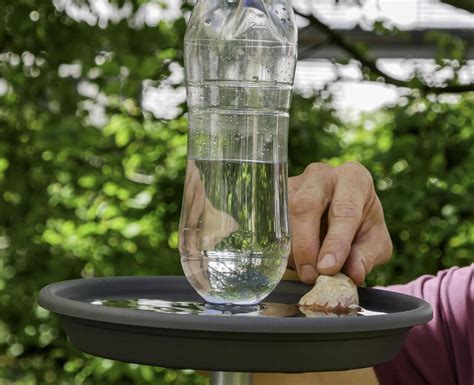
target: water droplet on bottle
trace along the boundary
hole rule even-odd
[[[279,13],[278,10],[275,10],[275,12],[278,16]]]
[[[259,77],[257,76],[253,76],[252,80],[254,81],[258,81],[259,79]]]
[[[211,19],[206,19],[205,21],[205,25],[208,26],[211,24]]]
[[[281,9],[284,11],[286,11],[286,8],[284,7]]]

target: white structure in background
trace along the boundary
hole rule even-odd
[[[338,4],[333,0],[293,0],[293,6],[303,13],[314,13],[321,17],[322,21],[326,23],[335,29],[351,29],[358,25],[369,30],[374,21],[382,19],[392,23],[400,29],[405,30],[447,28],[474,29],[474,16],[468,12],[452,7],[437,0],[361,0],[362,6],[357,5],[357,0],[340,0]]]
[[[340,0],[338,4],[333,0],[293,0],[294,7],[303,13],[314,13],[333,28],[341,30],[350,30],[357,26],[370,31],[373,21],[382,20],[402,30],[416,30],[446,28],[463,29],[474,32],[474,15],[442,3],[437,0],[364,0],[362,7],[356,4],[358,0]],[[355,63],[343,66],[335,65],[327,59],[299,61],[295,79],[295,87],[298,92],[308,94],[329,84],[329,91],[333,94],[335,106],[344,118],[351,119],[355,118],[363,111],[372,111],[388,104],[395,103],[404,91],[392,86],[374,82],[361,81],[362,77],[359,67]],[[131,26],[154,26],[163,20],[174,20],[181,17],[181,5],[186,0],[165,0],[150,2],[144,2],[133,16],[130,4],[126,2],[120,7],[106,0],[90,0],[91,8],[73,0],[53,0],[58,11],[65,12],[74,20],[105,28],[109,22],[117,22],[123,19],[128,19]],[[142,108],[150,112],[158,119],[173,119],[181,113],[179,106],[185,100],[184,77],[183,70],[178,63],[170,63],[171,76],[155,88],[151,80],[144,80]],[[380,59],[378,64],[392,75],[401,79],[410,77],[416,66],[429,73],[435,63],[431,60]],[[92,124],[102,125],[106,117],[101,99],[95,96],[85,107],[89,110]],[[467,83],[474,81],[474,61],[460,73],[460,81]],[[61,76],[74,76],[81,66],[73,63],[60,67]],[[78,91],[85,95],[91,94],[90,84],[83,84]],[[0,78],[0,94],[6,92],[8,85]],[[441,81],[450,74],[446,72],[437,74],[435,81]],[[298,18],[299,23],[304,27],[304,20]],[[341,76],[344,80],[333,82]]]
[[[370,30],[372,25],[375,21],[382,20],[402,30],[416,30],[453,28],[470,30],[474,33],[474,14],[450,6],[435,0],[365,0],[362,7],[349,0],[341,0],[337,6],[334,0],[293,0],[293,5],[303,13],[313,13],[332,28],[342,30],[350,30],[358,25],[363,29]],[[335,107],[339,110],[344,118],[351,119],[356,118],[361,111],[374,111],[388,104],[395,103],[403,91],[396,87],[374,82],[361,81],[362,76],[357,64],[351,64],[344,66],[333,65],[329,60],[304,60],[298,63],[295,81],[295,88],[304,94],[310,93],[313,89],[320,89],[342,76],[343,80],[333,83],[329,88],[334,97]],[[382,59],[377,62],[381,69],[398,78],[405,79],[410,77],[416,66],[426,73],[430,73],[434,68],[434,60],[392,59]],[[474,60],[460,72],[460,81],[468,84],[474,81]],[[451,75],[447,71],[439,73],[434,80],[440,82]],[[305,20],[299,19],[303,26]]]

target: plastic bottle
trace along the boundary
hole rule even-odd
[[[290,101],[296,61],[297,33],[293,11],[287,0],[199,0],[192,11],[185,38],[185,62],[189,125],[187,169],[180,224],[179,245],[182,267],[189,282],[206,301],[211,303],[245,305],[258,303],[277,286],[285,270],[290,249],[290,238],[287,207],[287,145]]]

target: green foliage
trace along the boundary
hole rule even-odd
[[[59,10],[48,0],[34,1],[2,1],[0,13],[6,24],[0,30],[1,59],[0,64],[1,77],[8,81],[8,90],[0,99],[0,315],[0,371],[0,379],[18,384],[69,383],[81,384],[112,383],[203,383],[195,374],[119,364],[82,355],[71,347],[55,320],[36,305],[38,290],[47,283],[77,277],[142,274],[178,274],[180,270],[176,253],[179,210],[184,175],[186,144],[186,120],[182,114],[172,121],[156,120],[140,109],[143,80],[150,79],[157,85],[168,76],[170,63],[180,62],[185,23],[182,18],[153,27],[129,28],[126,20],[107,24],[106,28],[75,21]],[[104,109],[108,118],[105,125],[92,125],[88,109],[93,103]],[[75,64],[78,69],[65,74],[63,64]],[[85,95],[78,92],[85,84],[93,91]]]
[[[186,142],[185,105],[174,120],[156,119],[142,108],[143,80],[158,88],[170,75],[172,63],[181,63],[185,23],[183,17],[153,26],[135,24],[133,17],[144,0],[132,4],[131,15],[108,23],[76,21],[64,11],[61,1],[39,0],[5,0],[0,3],[0,78],[5,79],[8,87],[0,98],[0,384],[132,384],[145,383],[202,384],[207,381],[190,371],[176,371],[119,363],[83,355],[70,346],[55,318],[36,305],[39,288],[51,282],[80,277],[145,274],[180,274],[177,252],[177,229],[184,177]],[[335,165],[349,159],[361,161],[371,170],[384,206],[395,247],[394,257],[388,265],[373,272],[369,281],[378,284],[406,281],[418,275],[456,264],[465,265],[473,261],[474,230],[472,197],[474,192],[474,150],[473,95],[466,95],[455,100],[408,98],[399,105],[363,118],[359,124],[350,125],[343,123],[323,96],[306,98],[295,94],[291,117],[290,148],[290,174],[300,173],[309,162],[325,160]],[[93,109],[104,109],[104,122],[94,121]],[[90,11],[86,1],[76,1],[86,13]],[[126,7],[125,2],[116,2],[117,7]],[[165,83],[172,88],[181,86]]]

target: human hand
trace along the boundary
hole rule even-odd
[[[370,172],[359,163],[350,162],[335,168],[322,163],[311,163],[303,173],[295,177],[289,178],[289,212],[292,240],[292,249],[288,266],[296,269],[301,280],[306,283],[313,283],[318,274],[333,275],[341,270],[350,277],[359,286],[373,267],[388,262],[392,252],[392,244],[385,222],[381,203],[376,193]]]

